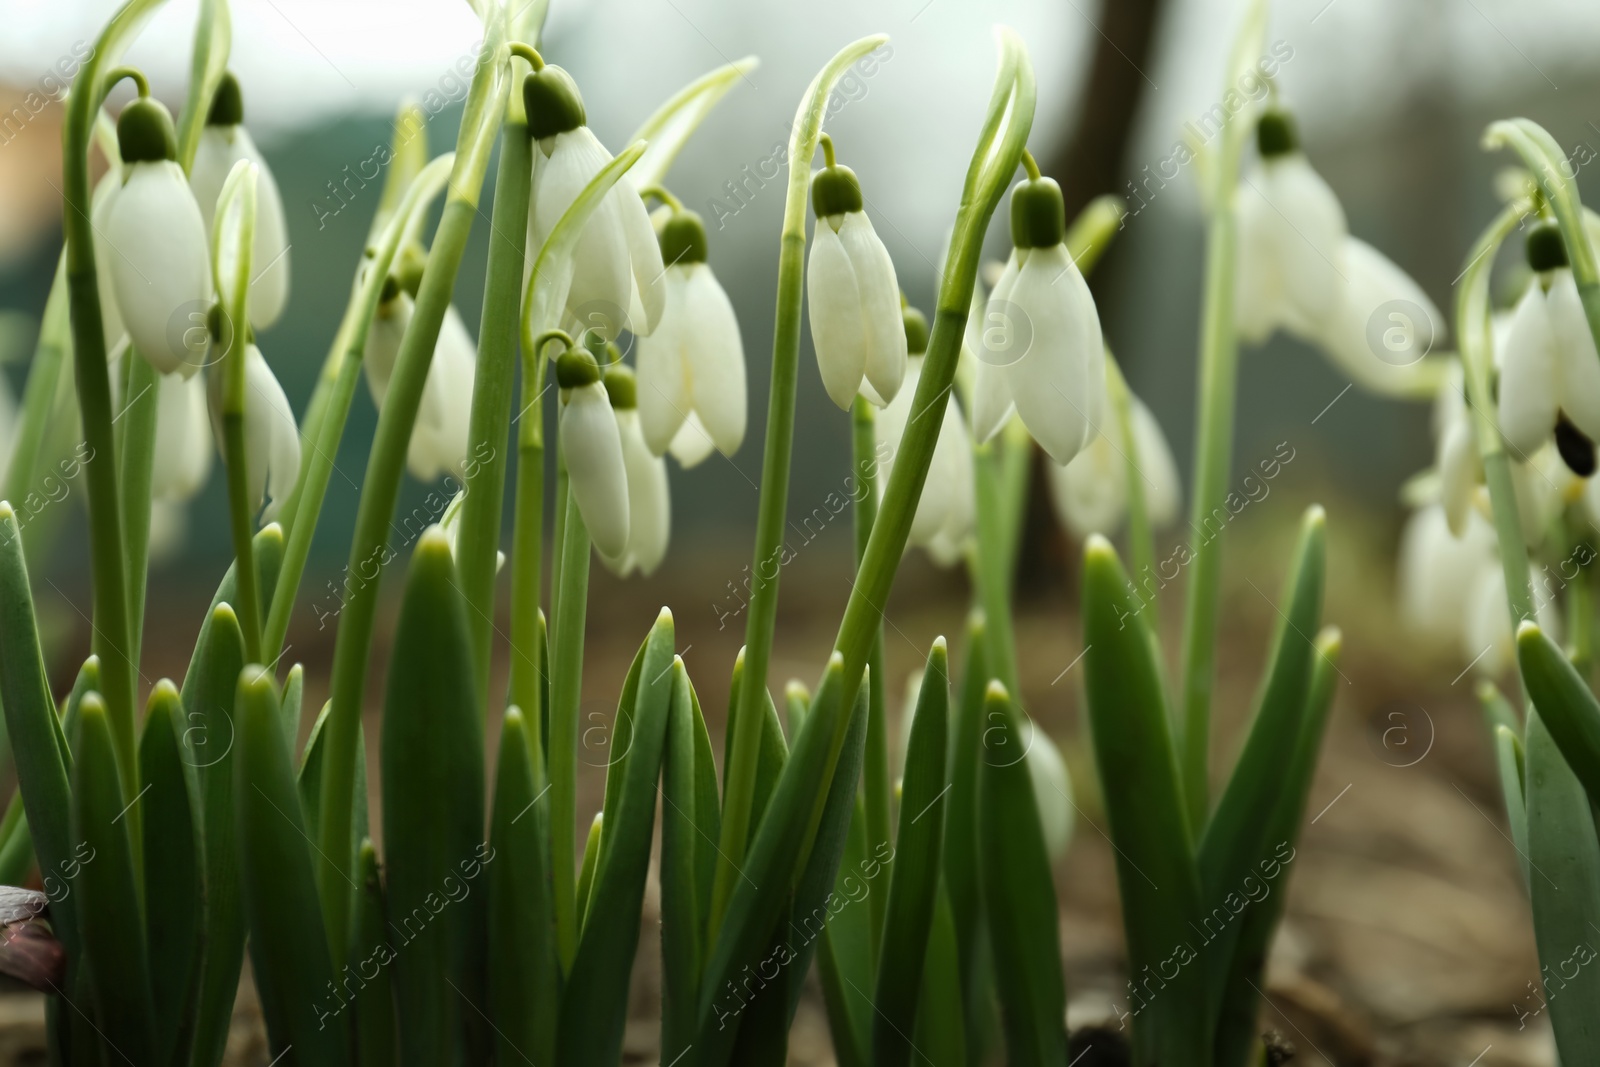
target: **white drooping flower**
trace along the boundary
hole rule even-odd
[[[114,160],[107,172],[97,184],[92,198],[90,215],[96,264],[97,284],[105,347],[108,359],[125,333],[124,324],[116,300],[111,261],[117,254],[105,237],[114,199],[122,184],[122,168],[119,160]]]
[[[700,217],[692,211],[674,210],[661,229],[660,247],[665,266],[666,305],[655,331],[639,341],[636,414],[646,444],[657,457],[674,447],[674,440],[687,429],[729,457],[741,446],[747,423],[746,376],[741,336],[731,303],[706,261],[706,236]]]
[[[1284,111],[1265,112],[1257,128],[1260,162],[1242,177],[1236,201],[1237,248],[1235,323],[1240,338],[1257,345],[1276,329],[1285,328],[1304,338],[1324,337],[1339,306],[1347,271],[1345,260],[1347,224],[1338,198],[1302,154],[1291,118]]]
[[[1415,280],[1371,245],[1352,236],[1345,237],[1342,259],[1344,276],[1339,297],[1321,337],[1303,338],[1317,344],[1351,379],[1366,388],[1384,395],[1413,396],[1431,374],[1422,361],[1447,334],[1444,316]]]
[[[565,310],[579,332],[598,331],[605,340],[614,340],[623,329],[640,336],[654,333],[667,302],[667,287],[660,250],[645,207],[629,177],[624,173],[595,209],[576,244]],[[548,65],[525,79],[523,91],[530,135],[535,139],[527,245],[528,270],[565,211],[612,157],[588,127],[581,96],[570,76],[558,66]]]
[[[119,143],[127,180],[112,198],[104,225],[112,287],[123,323],[140,355],[163,373],[191,376],[204,365],[208,345],[204,330],[194,328],[193,318],[210,308],[212,288],[206,227],[182,169],[175,161],[175,140],[170,116],[158,102],[142,97],[127,106],[118,120]]]
[[[573,498],[589,532],[590,539],[603,558],[621,559],[628,550],[630,534],[630,503],[627,470],[618,423],[596,361],[586,349],[570,349],[557,360],[556,372],[563,399],[559,428],[559,440]]]
[[[984,311],[974,385],[973,435],[981,443],[994,437],[1014,410],[1033,437],[1057,465],[1067,464],[1095,437],[1106,409],[1106,371],[1101,329],[1093,297],[1064,242],[1064,204],[1058,184],[1046,177],[1021,181],[1013,190],[1011,216],[1014,249]]]
[[[1568,262],[1560,231],[1552,224],[1541,224],[1529,232],[1526,246],[1529,265],[1536,275],[1517,305],[1501,354],[1497,405],[1501,432],[1517,457],[1531,457],[1552,435],[1562,459],[1573,473],[1586,478],[1596,471],[1595,441],[1600,438],[1600,359]]]
[[[1478,577],[1487,568],[1499,569],[1493,526],[1474,510],[1468,512],[1459,537],[1453,532],[1443,506],[1436,503],[1422,506],[1409,517],[1402,533],[1397,569],[1401,618],[1409,627],[1439,645],[1458,645],[1462,640],[1463,626]]]
[[[263,523],[272,522],[298,478],[301,455],[300,435],[293,411],[280,385],[259,349],[252,343],[245,347],[244,414],[244,435],[247,454],[247,483],[251,513],[260,512]],[[220,448],[226,456],[223,429],[223,395],[227,374],[226,360],[222,360],[207,372],[207,386],[213,430]]]
[[[435,346],[408,446],[408,468],[419,481],[432,482],[447,471],[460,478],[470,458],[470,418],[477,359],[476,345],[453,304],[447,308]],[[415,310],[410,294],[387,281],[379,307],[369,328],[362,362],[374,404],[382,409],[403,337]]]
[[[1130,421],[1136,456],[1130,456],[1126,442],[1129,430],[1115,405],[1110,405],[1111,417],[1087,448],[1064,467],[1051,465],[1048,469],[1056,513],[1068,530],[1081,539],[1092,533],[1113,536],[1127,515],[1129,498],[1128,459],[1136,460],[1147,517],[1153,526],[1165,526],[1177,518],[1181,499],[1181,480],[1174,457],[1160,425],[1142,401],[1130,394]]]
[[[1461,653],[1481,677],[1489,678],[1502,677],[1515,661],[1515,638],[1508,606],[1504,570],[1496,560],[1491,566],[1482,567],[1470,580],[1469,601],[1463,623],[1461,639]],[[1551,639],[1560,642],[1561,614],[1554,596],[1540,596],[1535,590],[1535,620]],[[1469,580],[1469,576],[1458,576],[1457,580]]]
[[[278,320],[288,300],[290,276],[286,219],[277,182],[243,123],[242,95],[237,81],[230,71],[223,76],[199,139],[190,173],[190,183],[208,231],[214,220],[216,203],[229,173],[239,160],[253,161],[258,167],[254,237],[252,242],[249,314],[252,325],[263,330]]]
[[[625,551],[618,557],[601,556],[603,562],[615,573],[625,577],[637,570],[648,576],[659,566],[667,551],[671,524],[669,487],[665,460],[648,447],[642,428],[635,375],[621,364],[608,367],[604,376],[604,385],[614,411],[620,439],[627,486],[628,506],[628,536]]]
[[[945,399],[945,409],[924,485],[912,522],[907,544],[925,548],[938,565],[946,567],[959,563],[974,530],[976,517],[975,484],[969,435],[954,394]],[[897,396],[877,414],[874,424],[877,463],[876,488],[880,500],[893,471],[893,465],[908,426],[920,417],[912,406],[924,364],[928,330],[924,315],[908,307],[904,313],[904,328],[910,354],[905,378]]]
[[[894,400],[905,376],[908,354],[900,310],[900,290],[892,260],[862,209],[863,199],[858,180],[849,168],[831,163],[831,144],[824,142],[830,154],[830,164],[813,177],[812,197],[816,220],[807,270],[809,321],[820,372],[827,394],[842,409],[849,410],[859,392],[880,407]]]

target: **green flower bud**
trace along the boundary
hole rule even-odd
[[[929,329],[926,317],[916,308],[908,306],[903,309],[902,314],[909,355],[925,354],[929,339]]]
[[[415,300],[426,265],[426,255],[419,246],[412,244],[402,249],[395,273],[399,286]]]
[[[1287,110],[1271,109],[1263,113],[1257,125],[1257,142],[1260,155],[1265,159],[1285,155],[1298,150],[1299,140],[1296,125],[1292,115]]]
[[[814,213],[820,218],[863,210],[863,197],[858,179],[850,168],[842,165],[826,166],[813,177],[811,190]]]
[[[243,118],[242,96],[240,86],[232,71],[224,73],[215,93],[206,122],[208,126],[236,126],[242,124]]]
[[[558,384],[561,389],[572,389],[593,384],[601,381],[601,370],[593,354],[584,348],[573,348],[563,352],[556,362],[556,375]]]
[[[399,280],[392,274],[387,274],[383,281],[380,292],[380,305],[387,305],[396,299],[402,290]]]
[[[619,363],[608,367],[604,373],[604,385],[613,408],[617,410],[630,410],[637,407],[637,390],[634,372],[626,366]]]
[[[535,140],[570,131],[586,124],[586,111],[576,83],[564,69],[555,65],[546,65],[540,70],[527,75],[522,86],[529,133]]]
[[[1562,236],[1559,227],[1553,222],[1541,221],[1530,230],[1526,238],[1525,251],[1529,268],[1540,273],[1570,265]]]
[[[1025,179],[1014,188],[1011,203],[1011,228],[1013,243],[1017,249],[1053,247],[1062,242],[1065,231],[1065,211],[1063,195],[1057,182],[1048,176],[1037,179]]]
[[[120,152],[124,163],[175,161],[177,152],[175,131],[170,113],[159,101],[142,96],[126,106],[119,117],[117,127]]]
[[[704,263],[707,258],[707,236],[700,214],[686,209],[672,212],[660,230],[659,241],[664,264],[670,266],[676,263]]]

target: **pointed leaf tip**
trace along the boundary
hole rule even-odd
[[[1336,625],[1327,625],[1319,632],[1316,639],[1316,649],[1322,655],[1329,658],[1337,657],[1342,649],[1342,630]]]
[[[1524,619],[1519,624],[1517,630],[1517,640],[1519,644],[1531,641],[1537,641],[1542,635],[1542,630],[1536,622],[1530,619]]]
[[[991,679],[985,688],[985,702],[1005,702],[1009,700],[1009,694],[1005,685],[999,679]]]

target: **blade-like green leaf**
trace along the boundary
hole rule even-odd
[[[977,783],[982,731],[983,700],[988,678],[985,630],[981,614],[974,613],[967,622],[966,651],[960,690],[951,726],[950,790],[946,802],[943,876],[956,936],[962,991],[969,1039],[983,1032],[975,1018],[978,1011],[990,1012],[989,1004],[978,1005],[974,989],[984,936],[978,878]]]
[[[320,812],[320,785],[323,759],[326,748],[323,726],[329,713],[331,703],[326,701],[307,739],[303,760],[297,772],[297,785],[306,826],[313,840],[317,840]],[[352,840],[358,843],[369,836],[369,818],[366,763],[363,759],[356,762],[354,773],[356,789],[352,811]],[[358,730],[358,743],[361,752],[366,753],[364,726]],[[359,860],[359,843],[355,859]]]
[[[1558,973],[1564,983],[1558,995],[1547,998],[1560,1063],[1575,1065],[1600,1062],[1600,1014],[1592,1010],[1600,1000],[1600,968],[1583,965],[1594,959],[1595,928],[1600,927],[1600,850],[1589,796],[1564,757],[1553,732],[1546,729],[1542,706],[1535,695],[1536,712],[1529,712],[1526,725],[1527,803],[1530,879],[1536,945],[1546,974]],[[1568,967],[1576,972],[1567,978]]]
[[[864,801],[854,796],[846,843],[831,902],[837,902],[836,908],[823,907],[806,912],[796,907],[790,926],[802,938],[820,940],[817,956],[818,973],[823,994],[834,1055],[840,1067],[869,1067],[873,978],[869,910],[856,906],[860,892],[883,891],[881,882],[875,887],[863,881],[863,868],[881,876],[882,864],[869,857]]]
[[[101,678],[99,656],[91,655],[83,663],[63,704],[60,723],[60,729],[57,733],[64,763],[69,772],[73,761],[71,751],[66,739],[76,735],[76,724],[83,696],[90,692],[101,692]]]
[[[673,687],[674,633],[671,613],[663,608],[646,639],[629,751],[615,818],[607,821],[604,833],[609,840],[595,874],[590,908],[605,920],[585,926],[565,989],[557,1038],[557,1063],[616,1063],[620,1057],[627,1014],[628,980],[639,937],[639,923],[655,819],[655,802]]]
[[[1516,713],[1495,684],[1488,681],[1481,681],[1477,687],[1476,694],[1485,717],[1491,737],[1498,726],[1506,726],[1520,741],[1521,735],[1521,725]]]
[[[1525,885],[1529,882],[1531,875],[1528,863],[1528,828],[1525,785],[1526,780],[1524,750],[1521,741],[1507,726],[1497,726],[1495,732],[1497,766],[1506,812]]]
[[[1283,787],[1278,803],[1266,821],[1272,854],[1259,860],[1237,887],[1248,901],[1238,922],[1240,929],[1227,977],[1217,1027],[1215,1064],[1219,1067],[1243,1067],[1258,1036],[1258,1008],[1268,951],[1285,907],[1290,865],[1292,862],[1333,697],[1341,640],[1338,629],[1329,626],[1318,635],[1303,720],[1293,753],[1283,773]]]
[[[1084,579],[1084,658],[1091,733],[1117,867],[1130,974],[1176,972],[1154,996],[1139,1001],[1133,1029],[1134,1067],[1183,1067],[1208,1060],[1212,1043],[1206,968],[1192,945],[1201,915],[1199,875],[1192,848],[1153,637],[1145,626],[1127,624],[1138,616],[1126,574],[1109,542],[1095,535],[1086,545]],[[1006,983],[1006,964],[996,944],[997,980]]]
[[[695,741],[695,802],[694,815],[698,833],[696,839],[696,886],[697,920],[701,943],[700,961],[703,966],[708,939],[706,928],[709,916],[710,898],[717,860],[716,847],[720,834],[720,795],[712,745],[699,700],[691,679],[688,686],[694,721]]]
[[[185,765],[182,745],[183,713],[180,695],[171,681],[160,680],[149,698],[138,755],[144,791],[140,801],[145,817],[142,823],[146,907],[151,974],[160,978],[152,984],[159,1062],[187,1062],[187,1043],[192,1021],[192,997],[197,990],[202,908],[201,855],[193,770]]]
[[[988,686],[984,711],[985,731],[979,771],[979,853],[980,881],[994,956],[1005,1029],[1008,1062],[1016,1067],[1053,1067],[1066,1061],[1065,988],[1057,940],[1057,901],[1026,755],[1030,740],[1005,688],[997,680]]]
[[[703,951],[700,901],[700,830],[697,818],[700,778],[697,773],[698,743],[695,708],[686,670],[675,664],[662,774],[663,799],[660,866],[662,983],[661,1063],[673,1063],[692,1046],[699,995],[699,976]],[[714,776],[711,803],[716,803]]]
[[[876,986],[873,1045],[875,1067],[899,1067],[912,1063],[912,1043],[923,972],[940,878],[949,729],[948,658],[943,637],[935,641],[924,671],[908,743],[894,861],[891,869],[881,957]]]
[[[24,800],[20,791],[14,793],[6,808],[4,818],[0,822],[0,885],[21,885],[35,865],[31,838],[24,811]]]
[[[592,763],[603,763],[606,773],[602,811],[606,817],[615,819],[623,784],[626,779],[626,762],[632,746],[632,732],[636,714],[640,673],[647,642],[640,646],[631,664],[620,695],[616,712],[609,731],[597,713],[591,713],[588,722],[581,724],[580,743],[585,751],[585,761]],[[580,892],[579,910],[580,924],[584,911]],[[590,838],[597,836],[591,825]],[[602,835],[600,847],[605,847]]]
[[[76,754],[72,777],[71,826],[74,839],[87,850],[74,882],[77,916],[89,968],[97,1025],[107,1040],[134,1063],[155,1063],[156,1046],[148,954],[118,768],[105,706],[97,692],[83,697],[73,748]]]
[[[473,967],[475,933],[481,929],[482,898],[469,883],[486,857],[482,726],[464,609],[447,536],[435,526],[422,534],[411,560],[390,663],[380,747],[388,922],[398,939],[393,974],[401,1065],[432,1067],[455,1060],[466,1012],[480,1021],[482,968]]]
[[[359,1067],[391,1067],[396,1061],[394,1003],[388,966],[393,954],[386,925],[386,913],[378,860],[371,839],[363,839],[360,844],[359,861],[360,892],[356,898],[357,913],[354,921],[350,966],[360,978],[360,984],[354,994],[356,1061]]]
[[[585,840],[585,845],[579,870],[576,894],[576,901],[580,930],[587,916],[595,871],[599,861],[604,841],[604,812],[597,812],[593,818]]]
[[[633,142],[647,142],[648,147],[633,168],[630,176],[637,187],[661,183],[676,157],[693,133],[722,98],[741,79],[748,81],[748,77],[761,63],[756,56],[748,56],[707,73],[680,90],[647,119],[629,140]]]
[[[288,748],[292,754],[296,750],[301,720],[304,683],[304,670],[302,665],[297,663],[291,667],[284,684],[281,705],[282,723]]]
[[[236,737],[235,813],[237,820],[237,860],[250,932],[252,970],[268,1030],[271,1056],[283,1056],[292,1048],[295,1062],[310,1067],[332,1067],[348,1062],[348,1019],[339,1019],[344,1003],[332,994],[333,971],[313,875],[312,847],[303,822],[288,751],[284,743],[276,686],[266,669],[252,665],[241,671],[235,703]]]
[[[1285,601],[1274,636],[1270,665],[1248,738],[1209,823],[1201,836],[1197,853],[1204,911],[1225,908],[1224,900],[1237,893],[1243,880],[1254,875],[1257,863],[1270,859],[1277,841],[1269,838],[1273,830],[1261,814],[1275,810],[1291,784],[1282,771],[1292,761],[1308,709],[1307,696],[1316,649],[1312,639],[1318,628],[1322,600],[1326,523],[1323,509],[1313,505],[1305,515],[1286,586]],[[1219,931],[1206,930],[1205,964],[1214,978],[1209,988],[1214,1009],[1219,1008],[1241,923],[1227,921]]]
[[[543,770],[534,763],[527,725],[519,708],[508,708],[502,728],[491,831],[493,854],[489,884],[490,929],[489,950],[490,1011],[501,1043],[496,1062],[504,1064],[552,1064],[559,1004],[548,852],[548,804],[543,803]]]
[[[926,1063],[942,1067],[965,1067],[968,1053],[959,958],[955,927],[947,893],[941,879],[937,893],[918,1003],[914,1044],[918,1055],[916,1061],[919,1066]]]
[[[1518,660],[1526,686],[1545,728],[1558,745],[1567,765],[1587,790],[1593,803],[1600,797],[1600,703],[1564,654],[1533,622],[1523,621],[1517,632]]]

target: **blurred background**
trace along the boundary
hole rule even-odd
[[[674,546],[661,573],[624,584],[597,573],[590,635],[617,636],[592,658],[594,706],[610,705],[650,604],[671,603],[709,709],[720,701],[744,618],[727,619],[755,525],[784,178],[777,163],[799,95],[818,67],[845,41],[882,30],[892,42],[839,88],[827,129],[863,184],[870,214],[912,302],[931,312],[936,270],[993,74],[992,23],[1003,20],[1027,40],[1040,81],[1032,151],[1065,189],[1069,213],[1101,192],[1125,196],[1131,214],[1092,281],[1109,344],[1166,431],[1182,471],[1190,467],[1203,235],[1194,173],[1169,161],[1184,129],[1222,99],[1222,68],[1241,7],[1235,0],[825,0],[787,5],[717,0],[553,0],[542,51],[582,85],[591,126],[613,151],[670,94],[707,70],[752,53],[763,61],[725,99],[674,166],[666,184],[708,222],[711,263],[738,310],[749,364],[751,426],[741,453],[673,473]],[[1539,971],[1462,657],[1415,652],[1393,618],[1392,559],[1402,519],[1399,485],[1433,460],[1427,408],[1365,394],[1313,350],[1281,335],[1242,354],[1235,470],[1291,449],[1294,458],[1232,531],[1219,690],[1226,698],[1218,751],[1231,752],[1275,610],[1271,603],[1300,505],[1317,498],[1332,513],[1329,617],[1346,625],[1349,678],[1313,806],[1341,804],[1309,831],[1290,924],[1272,1000],[1328,1062],[1475,1062],[1448,1042],[1493,1046],[1481,1063],[1545,1062],[1536,1024],[1513,1025]],[[1353,232],[1401,264],[1447,312],[1466,250],[1497,205],[1491,181],[1510,159],[1481,152],[1478,138],[1491,119],[1523,114],[1542,122],[1577,162],[1600,155],[1600,6],[1583,0],[1278,0],[1266,35],[1283,98],[1298,114],[1306,154],[1342,199]],[[244,87],[246,119],[277,177],[288,216],[293,276],[289,312],[259,340],[297,410],[304,405],[343,309],[382,180],[347,180],[387,139],[401,99],[424,101],[432,152],[452,147],[479,27],[460,0],[235,0],[233,68]],[[115,4],[110,0],[7,0],[0,70],[0,375],[20,394],[60,244],[60,89]],[[1018,589],[1029,708],[1063,743],[1080,783],[1080,840],[1064,873],[1065,943],[1076,987],[1114,991],[1118,933],[1104,918],[1115,905],[1069,683],[1057,685],[1076,652],[1074,546],[1056,526],[1037,471]],[[221,466],[189,509],[183,542],[152,575],[147,675],[180,674],[204,604],[231,558]],[[347,550],[376,413],[362,388],[342,443],[291,637],[314,697],[325,683],[334,623],[324,618]],[[850,524],[844,516],[812,536],[784,577],[783,625],[771,677],[813,677],[849,589]],[[890,609],[891,693],[936,633],[959,634],[968,594],[964,578],[909,557]],[[806,331],[790,516],[816,509],[848,474],[848,421],[821,389]],[[58,620],[61,669],[70,671],[87,646],[88,568],[80,502],[52,526],[39,605]],[[126,53],[173,111],[182,103],[195,2],[170,0]],[[455,303],[476,334],[488,220],[483,221],[457,283]],[[440,493],[408,479],[399,512],[438,517]],[[1592,204],[1600,186],[1581,164],[1577,180]],[[989,235],[994,259],[1010,248],[1003,224]],[[1170,595],[1162,617],[1175,630],[1179,599]]]

